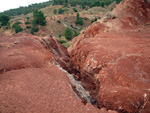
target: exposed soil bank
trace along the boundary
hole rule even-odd
[[[4,36],[0,36],[0,53],[1,51],[0,60],[0,72],[1,70],[0,77],[0,113],[9,113],[13,112],[24,113],[79,113],[92,113],[90,112],[99,113],[116,113],[112,111],[108,111],[104,108],[99,110],[89,103],[83,104],[79,97],[82,97],[88,101],[86,102],[90,102],[89,92],[84,90],[80,83],[74,79],[72,75],[68,73],[72,71],[70,67],[69,56],[66,48],[61,45],[56,39],[56,38],[51,36],[45,37],[37,37],[29,34],[25,34],[19,33],[20,34],[15,34],[11,37]],[[60,69],[54,64],[60,65],[62,68]],[[72,85],[74,89],[75,87],[77,88],[73,92]],[[62,69],[68,70],[64,72]],[[75,93],[77,90],[79,93]],[[77,94],[82,94],[80,95]]]

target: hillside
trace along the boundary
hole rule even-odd
[[[51,29],[51,27],[56,27],[57,33],[61,27],[67,26],[78,27],[72,22],[76,16],[76,13],[70,14],[65,13],[61,15],[56,14],[45,18],[51,26],[39,26],[40,30],[34,35],[27,33],[14,33],[11,30],[4,30],[6,26],[1,28],[5,31],[5,33],[1,33],[0,38],[0,97],[0,113],[80,113],[150,113],[150,36],[150,4],[149,0],[123,0],[120,4],[115,7],[112,11],[107,13],[107,10],[111,10],[113,5],[103,8],[90,8],[90,13],[85,10],[81,10],[80,15],[87,21],[98,16],[103,17],[94,22],[85,29],[81,31],[81,33],[70,41],[70,46],[68,49],[61,45],[60,39],[65,37],[58,38],[50,34],[47,36],[37,36],[40,35],[46,35],[47,29]],[[27,17],[23,17],[16,21],[24,22],[32,20],[32,15]],[[49,9],[59,8],[64,7],[61,5],[57,5],[53,6],[49,6]],[[23,28],[25,24],[17,23]],[[71,6],[68,11],[73,11]],[[46,9],[40,9],[44,11],[46,15]],[[61,23],[57,22],[58,19],[62,21]],[[10,22],[16,22],[15,19]],[[77,4],[75,8],[79,8]],[[7,32],[12,32],[11,35]],[[54,29],[52,32],[55,34]],[[101,11],[101,10],[103,10],[103,15]]]
[[[39,27],[39,31],[34,33],[34,35],[43,36],[51,35],[57,37],[58,39],[60,35],[61,36],[63,37],[59,40],[63,40],[67,43],[62,44],[65,45],[67,47],[69,46],[69,42],[64,38],[64,34],[66,27],[68,27],[72,29],[74,35],[75,32],[79,32],[82,30],[86,29],[90,25],[96,20],[100,18],[101,18],[114,7],[115,7],[115,3],[114,6],[109,6],[104,8],[102,7],[94,7],[90,8],[87,6],[89,8],[84,9],[79,5],[73,6],[69,5],[66,7],[65,7],[62,5],[50,5],[44,8],[42,8],[39,10],[43,12],[45,17],[46,17],[47,25],[42,27],[40,25]],[[12,26],[12,25],[17,22],[21,23],[19,24],[23,30],[22,33],[30,33],[32,25],[31,25],[33,18],[33,13],[30,13],[26,15],[13,16],[13,17],[10,21],[10,29],[5,29],[7,28],[3,27],[0,29],[0,34],[7,34],[5,35],[10,36],[15,32]],[[76,17],[78,11],[80,15],[83,19],[83,25],[76,25],[75,20],[76,22]],[[64,10],[65,10],[63,14],[54,14],[53,10],[59,10],[60,8]],[[77,12],[73,11],[76,10],[77,10]],[[29,24],[26,24],[27,23]]]
[[[21,15],[25,15],[32,12],[36,9],[40,9],[48,6],[52,4],[52,1],[47,1],[47,2],[32,4],[30,5],[25,7],[21,6],[21,7],[15,9],[11,9],[3,12],[0,12],[0,15],[5,15],[12,16],[13,19],[13,16]]]

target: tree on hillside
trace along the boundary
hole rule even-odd
[[[53,5],[62,5],[67,1],[62,0],[53,0]]]
[[[32,4],[27,6],[20,7],[15,9],[11,9],[3,12],[0,12],[0,15],[4,15],[13,16],[24,14],[25,15],[29,13],[33,12],[33,10],[38,9],[38,10],[42,8],[44,8],[52,4],[52,1],[50,0],[50,1],[39,3]]]
[[[78,14],[77,12],[76,19],[76,24],[78,24],[80,20],[79,12]]]
[[[43,13],[41,11],[35,10],[33,13],[34,20],[35,20],[38,25],[40,25],[45,26],[46,24],[45,18]]]
[[[38,26],[35,19],[33,19],[32,22],[32,27],[31,31],[34,32],[38,32],[39,28],[38,30]]]
[[[57,14],[57,9],[54,9],[53,12],[55,14]]]
[[[83,22],[82,17],[80,17],[79,13],[77,13],[76,20],[76,24],[83,25]]]
[[[104,5],[104,2],[101,2],[101,7],[104,7],[105,3]]]
[[[10,17],[9,16],[3,15],[1,16],[0,17],[1,26],[3,26],[7,25],[8,21],[9,23]]]
[[[61,8],[58,9],[58,14],[63,14],[64,12],[65,11]]]
[[[64,34],[65,34],[66,39],[71,40],[73,37],[73,33],[71,28],[67,27]]]
[[[68,0],[65,0],[65,3],[68,3]]]
[[[18,33],[22,31],[23,30],[19,24],[21,24],[21,22],[17,22],[13,24],[12,27],[13,28],[14,28],[16,33]]]
[[[46,23],[44,15],[41,11],[36,10],[33,12],[33,16],[32,25],[31,34],[34,34],[34,32],[38,32],[39,28],[38,30],[38,25],[45,26],[46,26]]]

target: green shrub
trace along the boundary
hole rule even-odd
[[[83,22],[82,17],[80,17],[79,13],[77,13],[76,20],[76,24],[83,25]]]
[[[38,26],[35,19],[33,19],[32,22],[32,31],[34,32],[38,32],[39,28],[38,30]]]
[[[26,25],[30,24],[30,22],[26,21],[25,23]]]
[[[69,48],[70,44],[68,43],[63,43],[62,45],[67,48]]]
[[[75,4],[71,4],[71,6],[75,7],[77,5]]]
[[[68,42],[64,39],[59,39],[59,42],[62,44]]]
[[[82,9],[85,9],[86,8],[84,4],[82,7]]]
[[[65,34],[66,39],[71,40],[73,37],[72,29],[68,27],[67,27],[64,34]]]
[[[23,29],[22,30],[21,26],[18,25],[22,22],[17,22],[13,24],[12,27],[13,28],[14,28],[16,33],[21,32]]]
[[[57,20],[57,23],[61,23],[61,21],[59,20]]]
[[[21,22],[17,22],[13,24],[12,26],[14,29],[16,25],[23,24]]]
[[[59,34],[58,37],[61,38],[61,34]]]
[[[10,17],[6,15],[1,15],[0,18],[1,26],[3,26],[7,25],[8,21],[9,23]]]
[[[64,12],[65,11],[61,8],[58,9],[58,14],[63,14]]]
[[[73,8],[74,12],[78,12],[76,8]]]
[[[26,17],[27,20],[29,20],[29,17]]]
[[[33,30],[32,29],[30,32],[33,36],[34,34]]]
[[[91,23],[92,23],[97,21],[97,18],[96,18],[92,20],[91,19]]]
[[[27,29],[30,29],[32,27],[30,26],[26,26]]]
[[[39,31],[38,27],[32,27],[32,31],[34,32],[38,32]]]
[[[74,33],[74,37],[76,37],[81,33],[76,31],[75,31]]]
[[[69,5],[66,3],[65,2],[64,7],[67,7]]]
[[[46,23],[44,15],[41,11],[35,10],[33,13],[33,15],[34,19],[37,24],[42,26],[46,26]]]
[[[55,14],[57,14],[57,9],[54,9],[53,12]]]
[[[22,31],[23,29],[22,30],[21,26],[17,25],[15,28],[15,32],[17,33]]]

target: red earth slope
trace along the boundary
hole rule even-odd
[[[95,23],[86,30],[80,35],[78,37],[74,38],[69,49],[68,48],[71,59],[72,67],[78,74],[80,79],[85,87],[89,90],[91,94],[97,101],[98,107],[106,107],[107,109],[116,110],[122,113],[126,112],[131,113],[150,113],[150,26],[146,25],[147,22],[150,21],[150,7],[149,3],[144,0],[123,0],[120,5],[119,4],[113,12],[116,12],[116,19],[111,20],[105,23]],[[111,28],[110,24],[115,25]],[[112,29],[116,27],[118,29]]]
[[[108,111],[104,108],[100,110],[96,108],[92,105],[88,103],[88,104],[84,105],[81,101],[77,99],[71,86],[71,81],[70,83],[68,76],[67,78],[68,73],[63,71],[55,65],[59,65],[68,71],[71,71],[69,64],[69,58],[68,54],[67,49],[60,44],[55,38],[51,36],[45,37],[38,37],[28,34],[24,34],[18,33],[20,34],[15,34],[11,37],[4,36],[0,36],[0,113],[92,113],[90,112],[98,113],[117,113],[114,111]]]

